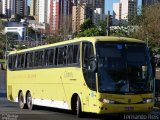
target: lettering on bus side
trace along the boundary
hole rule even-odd
[[[73,78],[73,73],[71,72],[65,71],[64,74],[64,78]]]

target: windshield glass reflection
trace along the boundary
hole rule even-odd
[[[134,93],[139,92],[147,92],[152,91],[153,82],[152,79],[152,73],[151,66],[148,53],[146,48],[144,44],[118,43],[119,44],[113,43],[107,44],[101,43],[97,43],[97,47],[98,63],[98,71],[99,87],[99,91],[102,92],[130,92]]]

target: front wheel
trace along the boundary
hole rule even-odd
[[[81,102],[79,96],[77,96],[76,107],[76,113],[77,117],[81,117],[82,115]]]
[[[28,109],[32,110],[33,109],[32,98],[30,91],[27,95],[27,96],[26,100]]]

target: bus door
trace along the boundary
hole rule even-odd
[[[83,45],[83,52],[82,50],[83,62],[82,66],[83,68],[83,73],[85,81],[87,85],[88,89],[86,92],[85,97],[87,103],[88,101],[88,106],[90,110],[90,112],[95,111],[97,106],[95,105],[97,105],[96,100],[97,102],[96,97],[97,97],[96,86],[96,74],[93,70],[92,72],[92,68],[90,62],[94,57],[94,51],[92,43],[86,42],[84,42]]]

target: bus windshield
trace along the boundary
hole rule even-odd
[[[99,91],[102,92],[106,92],[125,93],[140,93],[151,92],[153,88],[152,69],[149,56],[149,53],[145,44],[139,43],[100,43],[100,42],[96,44],[97,55],[98,61],[98,81]]]

